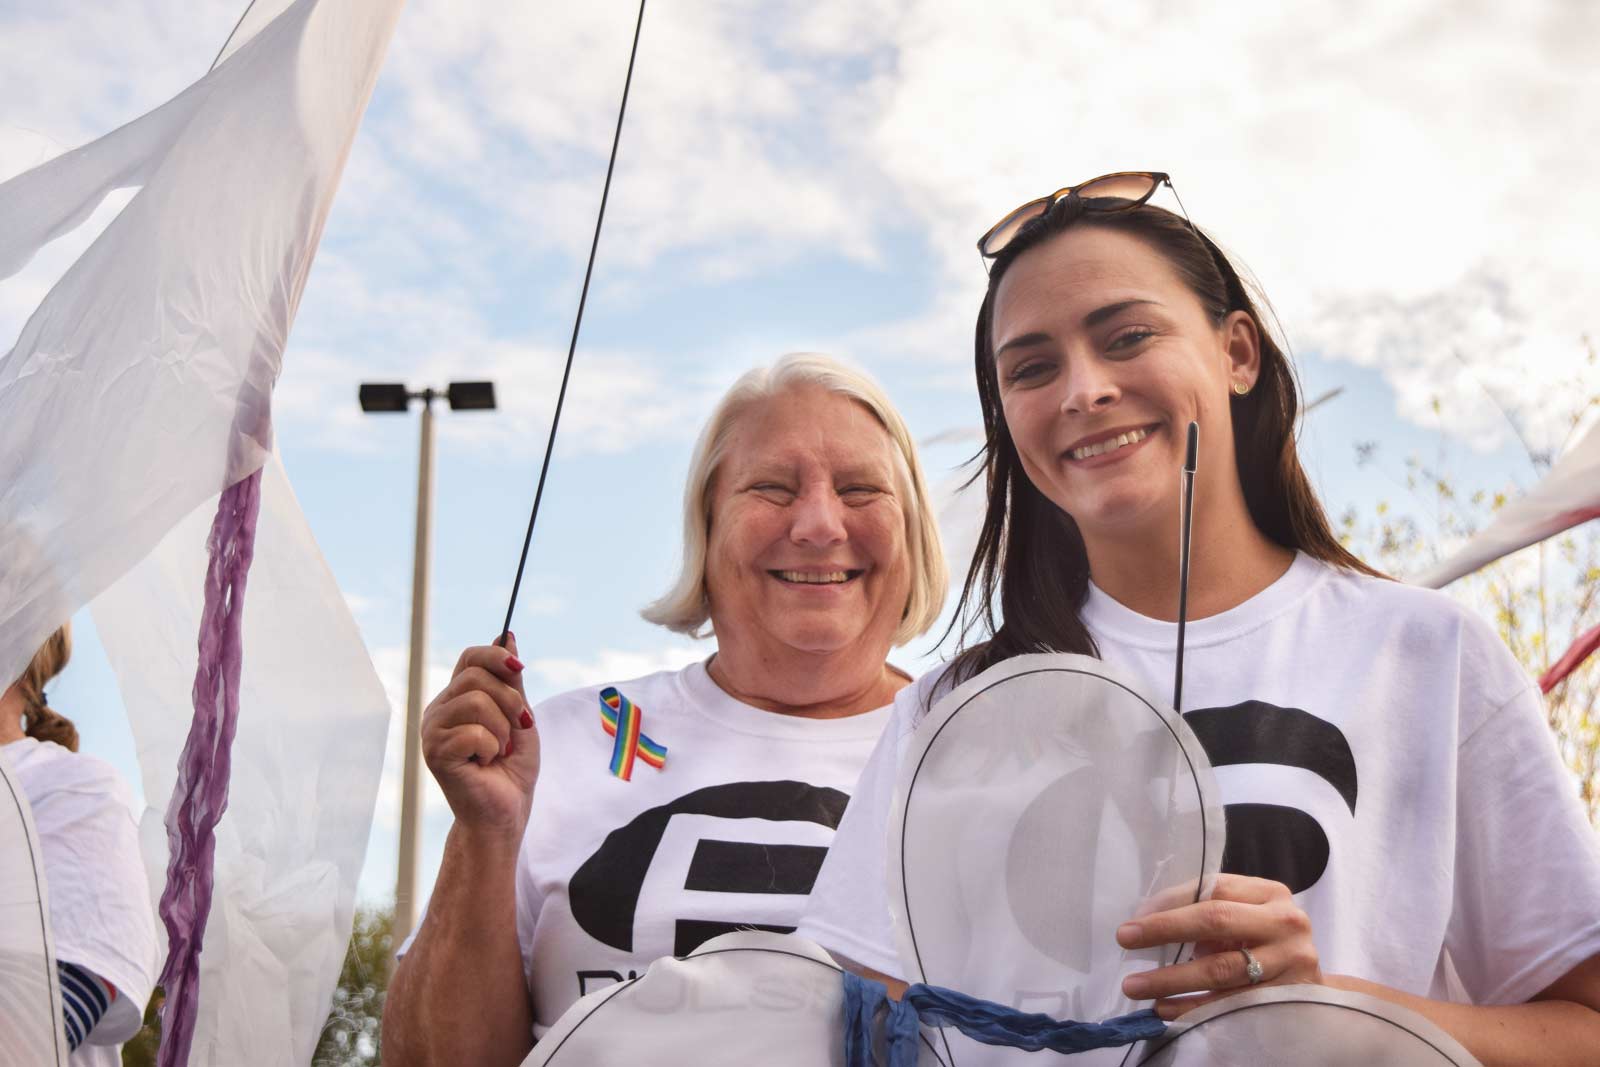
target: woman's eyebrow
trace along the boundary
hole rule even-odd
[[[884,466],[875,465],[871,466],[856,466],[836,468],[834,472],[834,481],[840,483],[862,482],[875,484],[887,482],[890,473]]]
[[[1160,306],[1158,301],[1141,298],[1136,298],[1110,304],[1089,312],[1083,319],[1084,328],[1093,328],[1127,309],[1142,305]],[[994,353],[996,360],[1009,349],[1031,346],[1052,341],[1051,335],[1041,331],[1035,331],[1010,339],[997,347]]]
[[[1159,306],[1158,302],[1146,299],[1132,299],[1104,306],[1088,313],[1083,320],[1083,325],[1087,328],[1091,328],[1100,324],[1112,317],[1129,308],[1141,305],[1150,305]]]
[[[1051,336],[1047,333],[1041,332],[1034,332],[1022,335],[1005,342],[995,350],[994,358],[998,359],[1003,353],[1012,348],[1025,347],[1048,342],[1052,340]]]

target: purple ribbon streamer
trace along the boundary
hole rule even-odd
[[[232,744],[237,724],[242,656],[242,621],[246,583],[253,555],[260,500],[260,469],[223,492],[207,543],[209,557],[200,630],[198,666],[193,691],[194,718],[179,763],[178,775],[166,818],[169,846],[168,876],[158,909],[169,938],[169,953],[158,983],[165,989],[158,1067],[184,1067],[188,1061],[197,1016],[199,959],[214,888],[215,827],[227,806]]]

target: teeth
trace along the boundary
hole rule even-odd
[[[1080,460],[1097,456],[1140,441],[1148,436],[1149,431],[1140,429],[1087,446],[1071,450],[1069,454],[1072,459]]]
[[[833,584],[842,583],[848,580],[849,576],[846,572],[840,571],[824,573],[804,572],[780,570],[775,573],[784,581],[805,584]]]

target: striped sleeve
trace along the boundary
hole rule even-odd
[[[83,1044],[101,1018],[105,1015],[116,996],[115,989],[92,973],[72,963],[57,961],[66,1035],[71,1049],[75,1050]]]

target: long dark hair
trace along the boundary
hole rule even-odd
[[[1233,311],[1243,311],[1253,319],[1261,343],[1258,382],[1246,397],[1232,397],[1230,405],[1239,479],[1252,522],[1272,541],[1334,565],[1383,578],[1340,544],[1298,458],[1294,431],[1300,396],[1290,363],[1265,326],[1239,275],[1221,251],[1180,216],[1148,204],[1120,212],[1084,212],[1076,199],[1065,199],[1026,224],[994,260],[975,328],[975,371],[985,430],[982,473],[988,486],[985,518],[950,630],[960,628],[963,643],[953,662],[954,680],[965,680],[1006,659],[1023,653],[1057,651],[1098,655],[1098,649],[1080,615],[1090,579],[1087,551],[1075,520],[1040,492],[1026,475],[1004,418],[992,344],[992,317],[997,287],[1016,257],[1072,227],[1097,227],[1132,235],[1164,256],[1218,327]],[[969,645],[966,639],[979,624],[988,638]]]

